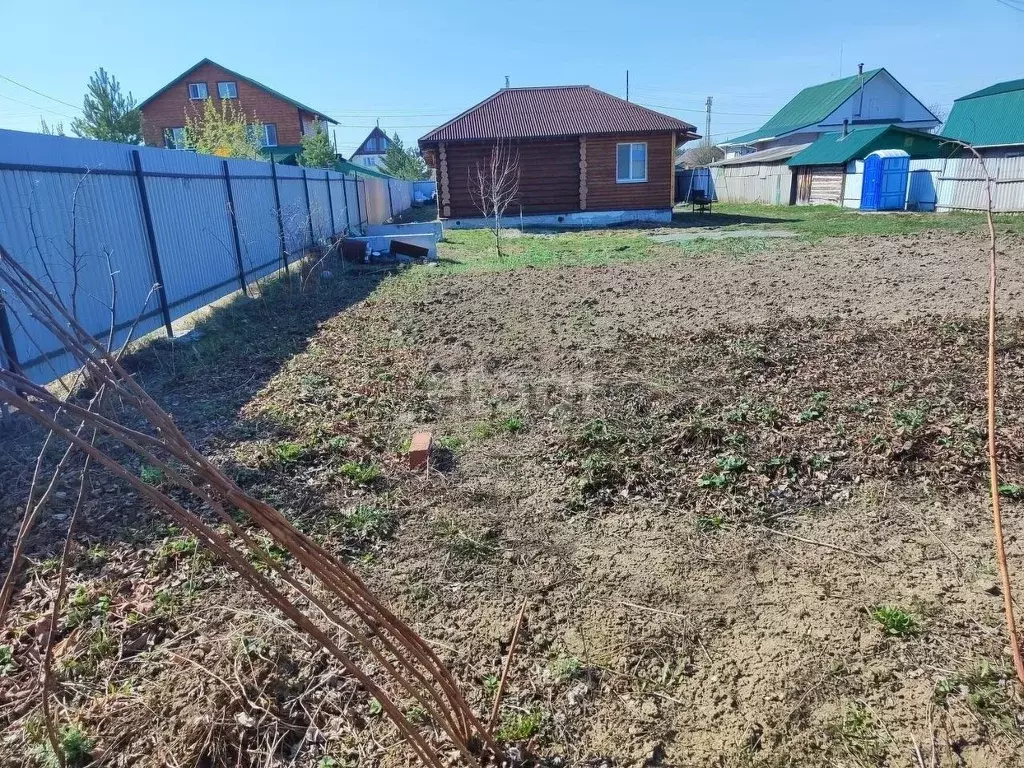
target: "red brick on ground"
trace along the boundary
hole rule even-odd
[[[432,444],[432,436],[430,432],[416,432],[413,436],[409,453],[409,468],[415,470],[424,468],[428,465]]]

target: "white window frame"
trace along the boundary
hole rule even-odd
[[[217,84],[218,97],[222,99],[238,99],[237,85],[237,81],[218,81]],[[225,96],[221,91],[222,86],[230,86],[233,93]]]
[[[165,148],[179,150],[185,148],[185,128],[181,126],[177,127],[169,127],[164,129],[164,143]],[[168,146],[168,135],[169,133],[172,146]],[[176,132],[179,132],[176,136]]]
[[[208,84],[204,82],[190,82],[188,85],[189,96],[190,100],[204,100],[209,97],[209,93]],[[198,95],[200,86],[204,92],[203,95]],[[195,88],[195,92],[192,90]]]
[[[638,183],[644,183],[648,181],[648,147],[647,142],[624,142],[616,144],[616,182],[621,184]],[[644,174],[642,178],[633,178],[633,146],[644,146]],[[621,178],[619,174],[619,147],[626,146],[630,147],[629,154],[629,173],[627,178]]]
[[[260,138],[262,147],[277,147],[278,145],[276,124],[266,123],[261,125],[263,132]],[[274,139],[273,143],[270,143],[269,139],[268,128],[272,128],[274,132]]]

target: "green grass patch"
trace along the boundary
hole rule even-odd
[[[524,713],[515,713],[505,716],[495,735],[500,742],[519,742],[527,740],[537,733],[546,718],[545,713],[541,710],[537,709]]]
[[[583,669],[583,664],[577,657],[561,657],[550,663],[550,669],[553,676],[558,680],[565,682],[573,679],[579,676]]]
[[[986,224],[985,215],[967,212],[933,213],[864,214],[859,211],[832,206],[774,206],[729,203],[716,205],[713,216],[720,226],[754,226],[767,229],[783,229],[795,232],[803,239],[815,241],[826,237],[853,237],[877,235],[897,235],[939,230],[963,233],[984,231]],[[999,214],[996,219],[999,232],[1024,233],[1024,218]],[[678,220],[686,214],[677,214]]]
[[[1000,495],[1006,498],[1017,500],[1024,498],[1024,486],[1014,483],[1006,483],[998,485],[998,491]]]
[[[65,725],[60,728],[58,737],[66,768],[80,768],[92,762],[93,741],[88,737],[82,729],[75,725]],[[33,750],[33,757],[45,768],[61,768],[62,763],[54,751],[49,739],[43,734],[39,734],[36,739],[37,745]]]
[[[8,645],[0,645],[0,676],[8,676],[18,669],[18,665],[14,658],[12,646]]]
[[[915,634],[919,628],[918,621],[914,614],[898,606],[892,605],[880,605],[870,611],[871,618],[881,625],[886,634],[894,636],[905,636]]]
[[[340,468],[341,474],[357,484],[368,485],[377,480],[381,475],[381,468],[375,464],[365,464],[361,462],[345,462]]]
[[[1015,706],[1012,693],[1014,687],[1012,670],[996,668],[985,660],[940,681],[935,689],[935,699],[941,706],[947,706],[950,700],[956,698],[961,698],[977,716],[1001,731],[1016,738],[1020,737],[1015,715]]]
[[[378,508],[367,505],[360,505],[341,519],[341,526],[353,536],[363,541],[381,540],[391,535],[397,527],[397,518],[392,511]]]

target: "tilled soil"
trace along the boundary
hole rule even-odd
[[[410,515],[398,545],[397,570],[432,593],[427,610],[408,604],[433,635],[480,658],[521,599],[527,600],[531,642],[517,664],[519,705],[549,708],[555,747],[577,760],[599,753],[638,763],[661,754],[666,764],[911,764],[912,741],[928,744],[930,722],[948,764],[1016,764],[1021,710],[1007,699],[1002,731],[942,692],[951,686],[964,695],[963,669],[1005,666],[983,475],[983,381],[984,241],[979,238],[931,235],[802,245],[739,259],[712,257],[652,264],[467,276],[432,284],[409,317],[410,341],[428,359],[437,414],[434,431],[467,439],[454,471],[422,489],[421,517]],[[1020,477],[1020,382],[1018,364],[1021,248],[1014,242],[1002,257],[1004,475]],[[433,557],[418,554],[440,522],[500,542],[497,562],[465,565],[436,547]],[[867,613],[888,602],[915,612],[922,628],[907,638],[889,637]],[[722,456],[743,458],[745,468],[722,489],[700,486]],[[525,431],[474,440],[469,424],[499,424],[508,413],[523,415]],[[541,684],[565,658],[580,660],[586,673],[550,686]],[[374,581],[398,601],[393,570]],[[1024,551],[1011,533],[1010,556],[1020,572]],[[1010,503],[1011,529],[1019,532],[1020,508]]]
[[[1024,712],[1009,669],[985,488],[984,370],[985,240],[974,236],[924,232],[918,236],[781,244],[759,255],[682,257],[667,245],[649,262],[604,267],[536,269],[436,277],[409,292],[384,291],[325,321],[295,355],[249,397],[251,372],[217,368],[216,388],[228,399],[205,404],[186,373],[162,382],[164,401],[192,405],[197,438],[247,485],[332,544],[451,663],[474,705],[487,712],[518,608],[526,601],[525,622],[503,706],[504,737],[576,765],[604,758],[618,765],[730,766],[915,765],[969,766],[1022,765]],[[255,607],[178,551],[158,544],[135,566],[80,566],[76,582],[112,590],[125,573],[149,583],[133,607],[170,585],[188,585],[194,599],[176,612],[154,612],[147,648],[163,664],[141,665],[119,712],[143,702],[191,738],[215,732],[220,751],[188,751],[224,763],[237,753],[311,765],[400,763],[393,736],[358,691],[347,685],[328,700],[302,696],[328,673],[291,634],[277,627],[254,653],[237,626]],[[1024,477],[1021,353],[1024,247],[1004,237],[1000,295],[1000,443],[1011,568],[1024,574],[1021,517]],[[138,719],[96,714],[111,693],[72,696],[66,705],[105,744],[158,743],[165,758],[175,739]],[[191,666],[158,654],[167,645],[287,722],[320,728],[320,737],[266,739],[263,716],[203,674],[182,685],[190,700],[169,703],[167,690]],[[403,468],[401,445],[416,427],[430,429],[438,442],[434,469],[425,477]],[[383,477],[367,486],[338,474],[338,450],[381,466]],[[366,507],[388,510],[395,524],[357,530],[345,522]],[[125,672],[107,659],[93,673],[118,682]],[[883,605],[909,616],[907,624],[882,624]],[[284,440],[299,458],[281,459]],[[236,418],[225,403],[244,405]]]

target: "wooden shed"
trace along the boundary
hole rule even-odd
[[[426,162],[437,171],[439,212],[444,219],[471,219],[483,216],[474,194],[474,179],[498,150],[515,156],[518,166],[518,193],[506,212],[545,224],[553,216],[557,222],[581,214],[620,214],[619,221],[650,212],[670,212],[674,202],[674,165],[677,146],[698,136],[690,124],[586,86],[505,88],[424,136],[418,142]]]
[[[880,125],[869,127],[861,127],[825,134],[791,158],[787,163],[794,173],[795,204],[815,204],[844,205],[855,199],[859,204],[864,158],[879,150],[903,150],[910,158],[935,158],[950,154],[951,149],[943,147],[943,137],[893,125]]]

